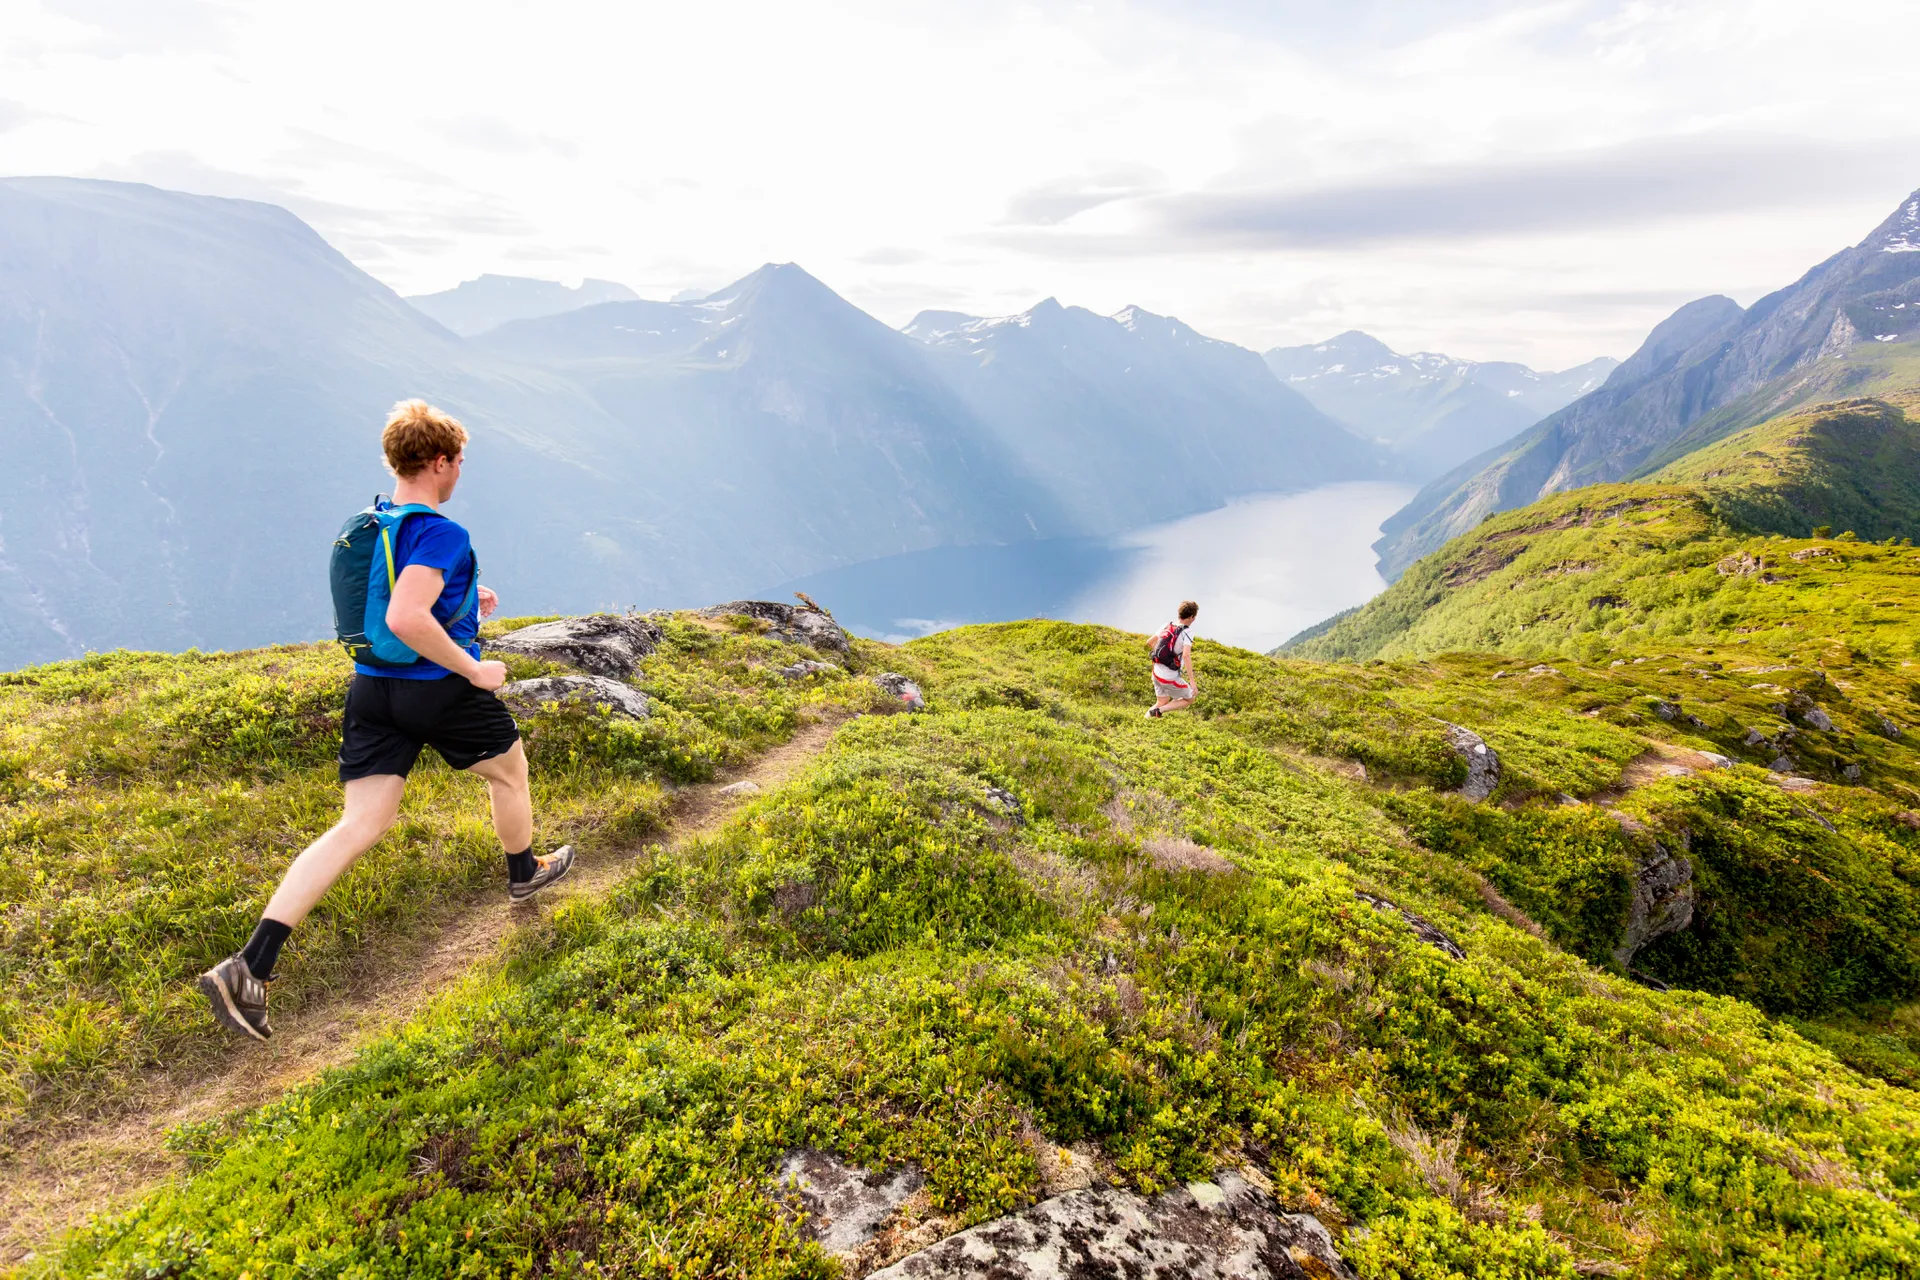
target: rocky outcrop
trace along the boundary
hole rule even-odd
[[[1350,1280],[1353,1274],[1336,1252],[1329,1230],[1309,1214],[1289,1214],[1235,1173],[1223,1173],[1216,1182],[1195,1183],[1149,1199],[1117,1189],[1078,1190],[1048,1199],[1026,1210],[969,1229],[873,1274],[871,1280],[1210,1280]]]
[[[1634,845],[1635,870],[1626,926],[1612,956],[1624,968],[1628,967],[1638,951],[1655,939],[1683,930],[1692,922],[1695,900],[1692,863],[1683,853],[1676,854],[1641,823],[1624,814],[1613,812],[1613,816]]]
[[[742,616],[766,625],[765,635],[782,642],[810,647],[821,653],[844,654],[850,650],[849,636],[822,610],[775,602],[740,600],[711,607],[700,612],[701,617],[712,619]]]
[[[1355,897],[1382,913],[1397,916],[1411,928],[1419,940],[1440,950],[1456,960],[1465,958],[1465,952],[1457,943],[1430,921],[1417,913],[1399,906],[1385,899],[1357,891]]]
[[[830,1154],[812,1149],[797,1149],[786,1154],[774,1174],[777,1193],[784,1193],[801,1218],[801,1230],[830,1254],[845,1259],[858,1252],[925,1182],[919,1170],[910,1166],[888,1171],[871,1171],[851,1165]]]
[[[790,680],[804,679],[814,674],[840,670],[834,664],[808,659],[803,659],[787,666],[776,669],[778,675]]]
[[[632,675],[641,660],[655,651],[663,636],[661,627],[641,616],[604,614],[561,619],[520,628],[485,644],[489,650],[561,663],[593,675],[620,681]]]
[[[875,683],[884,691],[899,701],[905,711],[923,711],[926,705],[924,696],[916,683],[908,677],[896,673],[886,672],[874,677]]]
[[[1449,747],[1466,761],[1468,769],[1467,779],[1457,790],[1457,794],[1474,801],[1484,800],[1493,793],[1500,779],[1500,763],[1498,755],[1478,734],[1461,726],[1443,722]]]
[[[592,675],[547,677],[511,683],[501,688],[500,697],[512,707],[523,712],[533,712],[545,707],[570,703],[603,706],[616,716],[637,719],[646,719],[650,712],[649,700],[643,692],[617,680]]]

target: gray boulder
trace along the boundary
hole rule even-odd
[[[874,676],[875,683],[883,690],[897,699],[906,711],[923,711],[926,705],[924,696],[916,683],[905,675],[888,672]]]
[[[1449,746],[1466,761],[1468,768],[1467,780],[1457,790],[1457,794],[1474,801],[1484,800],[1496,789],[1500,776],[1500,762],[1497,753],[1477,734],[1461,726],[1443,722]]]
[[[619,681],[599,676],[578,676],[554,676],[510,683],[501,689],[500,697],[516,710],[533,712],[545,707],[568,703],[587,703],[605,707],[617,716],[644,720],[650,713],[649,699],[641,691]]]
[[[1382,913],[1397,916],[1411,928],[1419,940],[1440,950],[1456,960],[1464,959],[1466,953],[1454,940],[1430,921],[1417,913],[1397,905],[1385,899],[1357,891],[1355,897]]]
[[[1640,949],[1657,938],[1684,930],[1690,925],[1696,903],[1691,859],[1673,852],[1635,820],[1617,812],[1612,815],[1629,835],[1635,837],[1635,871],[1627,925],[1612,956],[1625,969]]]
[[[968,1229],[872,1274],[872,1280],[1184,1280],[1352,1280],[1353,1274],[1336,1252],[1329,1231],[1311,1215],[1285,1213],[1274,1200],[1229,1171],[1213,1182],[1196,1183],[1149,1199],[1118,1189],[1082,1189],[1055,1196],[1023,1211]]]
[[[841,670],[833,664],[809,659],[803,659],[788,666],[776,669],[778,674],[789,680],[803,679],[817,673]]]
[[[810,647],[822,653],[844,654],[850,650],[849,636],[822,610],[774,602],[739,600],[711,607],[700,612],[700,616],[709,619],[743,616],[768,624],[767,636],[780,641]]]
[[[847,1163],[830,1154],[805,1148],[787,1152],[776,1171],[774,1181],[802,1216],[802,1231],[830,1254],[847,1258],[867,1242],[925,1182],[919,1170],[909,1165],[892,1171],[869,1171]]]
[[[485,644],[487,648],[495,651],[563,663],[592,675],[619,680],[630,677],[642,659],[655,651],[663,635],[661,627],[641,616],[604,614],[554,620],[517,629]]]

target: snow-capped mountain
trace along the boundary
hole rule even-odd
[[[1561,372],[1538,372],[1518,363],[1469,361],[1427,351],[1402,356],[1370,336],[1355,329],[1318,344],[1270,349],[1263,357],[1274,375],[1324,412],[1366,436],[1383,441],[1398,454],[1411,478],[1424,481],[1520,433],[1537,421],[1601,385],[1619,362],[1606,356]]]

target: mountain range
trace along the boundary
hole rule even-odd
[[[0,180],[0,519],[0,666],[118,647],[234,647],[325,635],[330,614],[320,565],[341,520],[391,483],[379,464],[376,427],[396,399],[422,395],[461,417],[474,432],[473,464],[449,512],[471,527],[489,579],[514,609],[575,610],[615,605],[693,603],[856,562],[936,547],[1100,535],[1221,505],[1231,497],[1383,475],[1393,460],[1270,378],[1257,355],[1136,309],[1108,319],[1047,303],[1020,317],[903,334],[866,315],[794,265],[770,265],[697,302],[609,301],[513,321],[464,337],[357,268],[291,213],[269,205],[74,178]]]
[[[405,301],[460,335],[472,336],[511,321],[552,315],[603,302],[637,300],[638,295],[626,286],[614,282],[588,278],[572,289],[555,281],[486,274],[439,293],[408,296]]]
[[[1515,436],[1543,418],[1600,386],[1620,362],[1605,356],[1561,372],[1539,372],[1513,362],[1477,362],[1429,352],[1400,355],[1375,338],[1356,330],[1343,333],[1322,343],[1269,349],[1263,358],[1275,376],[1323,412],[1364,435],[1384,442],[1394,453],[1406,477],[1422,483]]]
[[[1800,404],[1874,390],[1903,380],[1903,345],[1920,337],[1920,192],[1913,193],[1863,241],[1817,265],[1796,282],[1745,307],[1716,295],[1688,303],[1654,329],[1640,349],[1611,373],[1603,385],[1538,423],[1515,441],[1496,446],[1434,481],[1382,528],[1381,568],[1390,578],[1487,517],[1569,488],[1645,475],[1678,456]]]
[[[1203,336],[1178,320],[1130,306],[1108,317],[1049,298],[1023,314],[981,319],[950,312],[922,312],[903,331],[927,345],[944,380],[1031,478],[1046,480],[1068,519],[1088,531],[1114,531],[1218,506],[1221,475],[1240,477],[1232,493],[1271,489],[1270,479],[1304,473],[1353,479],[1383,474],[1387,468],[1378,451],[1271,376],[1253,351]]]

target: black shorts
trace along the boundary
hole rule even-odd
[[[371,676],[355,672],[345,704],[339,774],[342,782],[375,775],[408,775],[423,746],[430,745],[457,771],[512,750],[520,735],[512,715],[492,692],[482,690],[457,675],[428,681]]]

